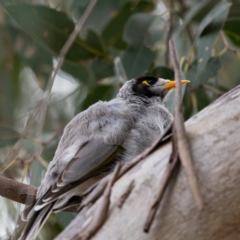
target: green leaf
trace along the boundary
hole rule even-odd
[[[55,152],[57,148],[58,144],[60,140],[60,135],[58,138],[53,140],[50,144],[48,144],[44,150],[44,152],[42,154],[43,159],[44,159],[48,162],[50,162],[53,158],[55,154]]]
[[[211,101],[210,100],[204,89],[199,88],[194,91],[194,92],[197,99],[197,110],[199,111],[201,110],[210,104]]]
[[[155,55],[150,49],[145,46],[146,39],[148,35],[148,30],[154,18],[155,17],[150,15],[144,14],[136,14],[131,17],[125,29],[124,38],[129,44],[131,47],[124,52],[123,51],[121,59],[128,78],[129,79],[143,74],[147,72],[151,64],[154,59]]]
[[[0,29],[0,73],[1,78],[0,79],[0,122],[3,121],[8,123],[14,126],[14,113],[16,105],[17,105],[21,90],[19,86],[19,76],[22,66],[20,59],[16,55],[10,43],[11,41],[9,34],[3,26]]]
[[[190,91],[188,91],[188,84],[186,87],[186,94],[184,94],[183,101],[183,113],[185,121],[190,118],[193,114],[194,112],[193,105],[190,93]]]
[[[17,141],[18,141],[20,137],[20,133],[16,131],[12,128],[9,126],[0,124],[0,147],[9,146],[7,145],[12,145]]]
[[[186,120],[188,119],[193,115],[200,111],[211,103],[209,96],[207,95],[205,90],[201,88],[198,88],[193,91],[187,91],[187,94],[184,95],[183,102],[183,107],[184,119]],[[187,87],[188,89],[188,86]]]
[[[225,21],[228,14],[231,3],[228,2],[224,0],[222,1],[221,1],[212,8],[210,12],[203,18],[198,27],[197,34],[198,32],[198,36],[203,36],[212,32],[213,31],[219,31],[219,26],[222,27]]]
[[[147,72],[148,69],[155,57],[155,54],[148,48],[144,46],[143,46],[136,48],[132,47],[125,52],[123,54],[121,58],[124,68],[126,71],[126,72],[128,79],[130,79],[134,77],[142,75]]]
[[[186,74],[186,78],[191,81],[190,85],[194,86],[205,83],[206,82],[211,78],[214,78],[217,74],[218,71],[221,67],[221,63],[219,59],[220,58],[210,58],[205,68],[203,69],[199,72],[197,70],[197,64],[196,60],[195,63],[191,66],[190,66],[188,71]]]
[[[42,89],[45,89],[51,73],[52,73],[52,58],[51,54],[47,51],[39,44],[35,41],[23,31],[15,28],[10,25],[9,24],[8,28],[13,44],[16,45],[20,42],[21,42],[21,47],[16,48],[16,51],[19,57],[25,65],[29,66],[34,72],[38,81],[39,85]]]
[[[115,97],[118,91],[117,87],[114,85],[107,86],[103,85],[102,85],[100,86],[99,86],[90,92],[87,97],[84,101],[82,105],[81,104],[81,109],[84,110],[86,109],[93,104],[100,100],[105,101],[111,100],[114,96]]]
[[[120,49],[124,49],[128,46],[127,45],[122,39],[123,34],[125,26],[128,20],[131,16],[133,14],[139,12],[148,12],[152,10],[154,6],[154,4],[150,2],[144,1],[139,1],[137,5],[131,2],[126,3],[124,6],[118,13],[109,23],[104,29],[102,33],[102,36],[106,44],[114,47]]]
[[[74,29],[74,25],[72,21],[68,18],[66,14],[57,11],[53,9],[38,5],[18,4],[4,6],[6,10],[25,31],[37,41],[41,44],[53,54],[57,55],[67,40],[69,36]],[[94,39],[94,33],[90,32],[87,37],[87,40],[85,41],[79,38],[76,39],[71,48],[66,55],[66,59],[71,60],[69,61],[79,62],[94,58],[95,56],[102,58],[108,58],[107,53],[103,52],[101,46],[99,42],[99,38]],[[89,45],[87,41],[91,41]]]
[[[180,35],[186,28],[189,23],[194,20],[197,21],[198,21],[202,20],[205,15],[209,12],[218,1],[219,0],[210,0],[212,1],[206,0],[202,0],[204,1],[199,1],[194,3],[194,6],[190,8],[187,12],[182,24],[181,25],[175,32],[176,36]]]
[[[126,72],[124,68],[121,60],[120,57],[115,57],[114,62],[114,66],[115,74],[117,78],[121,83],[125,83],[128,79],[127,78]]]
[[[211,52],[215,42],[218,36],[219,32],[222,28],[226,19],[230,5],[230,3],[223,1],[222,1],[214,7],[205,17],[200,24],[198,29],[198,33],[201,34],[201,35],[198,46],[199,46],[198,51],[198,65],[197,69],[198,73],[202,71],[205,68],[208,61],[211,55]]]
[[[124,40],[131,46],[138,47],[142,45],[146,40],[147,39],[149,34],[148,30],[155,17],[155,16],[147,14],[139,13],[138,14],[134,14],[129,20],[125,28],[124,35]]]
[[[101,33],[103,28],[107,25],[109,19],[121,6],[125,4],[125,1],[124,1],[103,0],[99,1],[98,1],[90,14],[87,19],[81,31],[85,36],[85,34],[89,28],[93,29],[100,34]],[[71,15],[76,19],[79,19],[83,14],[87,7],[89,3],[89,0],[80,0],[82,1],[77,0],[73,0],[70,11],[71,11]]]
[[[150,73],[149,71],[149,75],[152,75],[160,78],[172,80],[174,79],[174,71],[172,69],[162,66],[154,68]]]
[[[236,1],[234,1],[233,4],[230,9],[229,14],[227,18],[226,22],[223,29],[224,29],[224,32],[236,46],[240,46],[240,27],[239,29],[240,23],[240,3]]]
[[[114,75],[114,65],[111,63],[105,60],[95,60],[91,65],[91,67],[94,73],[97,80],[101,80],[101,79],[109,77]]]
[[[90,29],[89,29],[87,33],[86,41],[88,45],[94,49],[95,49],[100,52],[105,52],[105,53],[107,52],[107,48],[106,47],[101,39],[101,37],[94,31]]]
[[[168,28],[167,29],[168,25],[167,22],[161,18],[157,17],[155,17],[152,22],[148,29],[148,35],[147,33],[145,40],[146,38],[146,43],[147,45],[152,47],[155,48],[155,43],[156,45],[158,50],[159,45],[165,40],[167,34]]]
[[[77,64],[78,63],[65,62],[62,67],[62,70],[66,72],[76,79],[77,80],[90,88],[92,88],[95,86],[96,80],[96,79],[93,72],[89,66],[85,65]]]

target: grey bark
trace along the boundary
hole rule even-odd
[[[166,165],[171,153],[171,143],[167,143],[152,154],[115,183],[112,190],[111,200],[111,204],[108,218],[100,230],[96,233],[92,239],[97,240],[107,239],[122,240],[153,240],[157,239],[166,240],[220,240],[235,240],[240,239],[240,85],[234,89],[221,97],[212,104],[194,116],[189,120],[185,124],[191,147],[194,160],[194,165],[197,174],[204,203],[204,210],[198,212],[198,210],[188,185],[187,179],[183,169],[180,166],[173,177],[161,203],[152,227],[148,234],[143,232],[143,226],[147,216],[150,206],[153,201],[163,174]],[[79,214],[71,223],[55,240],[69,240],[83,228],[87,225],[94,209],[94,206]],[[118,206],[122,195],[134,179],[134,187],[121,209]]]

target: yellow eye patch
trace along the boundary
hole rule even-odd
[[[151,86],[150,85],[147,80],[143,80],[142,83],[143,84],[147,86]]]

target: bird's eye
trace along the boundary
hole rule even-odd
[[[143,80],[142,83],[143,84],[147,86],[151,86],[151,80]]]

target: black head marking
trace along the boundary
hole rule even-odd
[[[153,76],[141,76],[136,78],[137,83],[144,83],[142,82],[147,81],[148,84],[149,82],[149,85],[154,85],[158,80],[158,78]]]
[[[155,86],[154,85],[158,80],[158,78],[153,76],[142,76],[135,78],[136,82],[133,86],[133,88],[132,88],[135,93],[140,95],[144,95],[150,98],[154,96],[156,96],[160,95],[150,89],[151,86]]]

